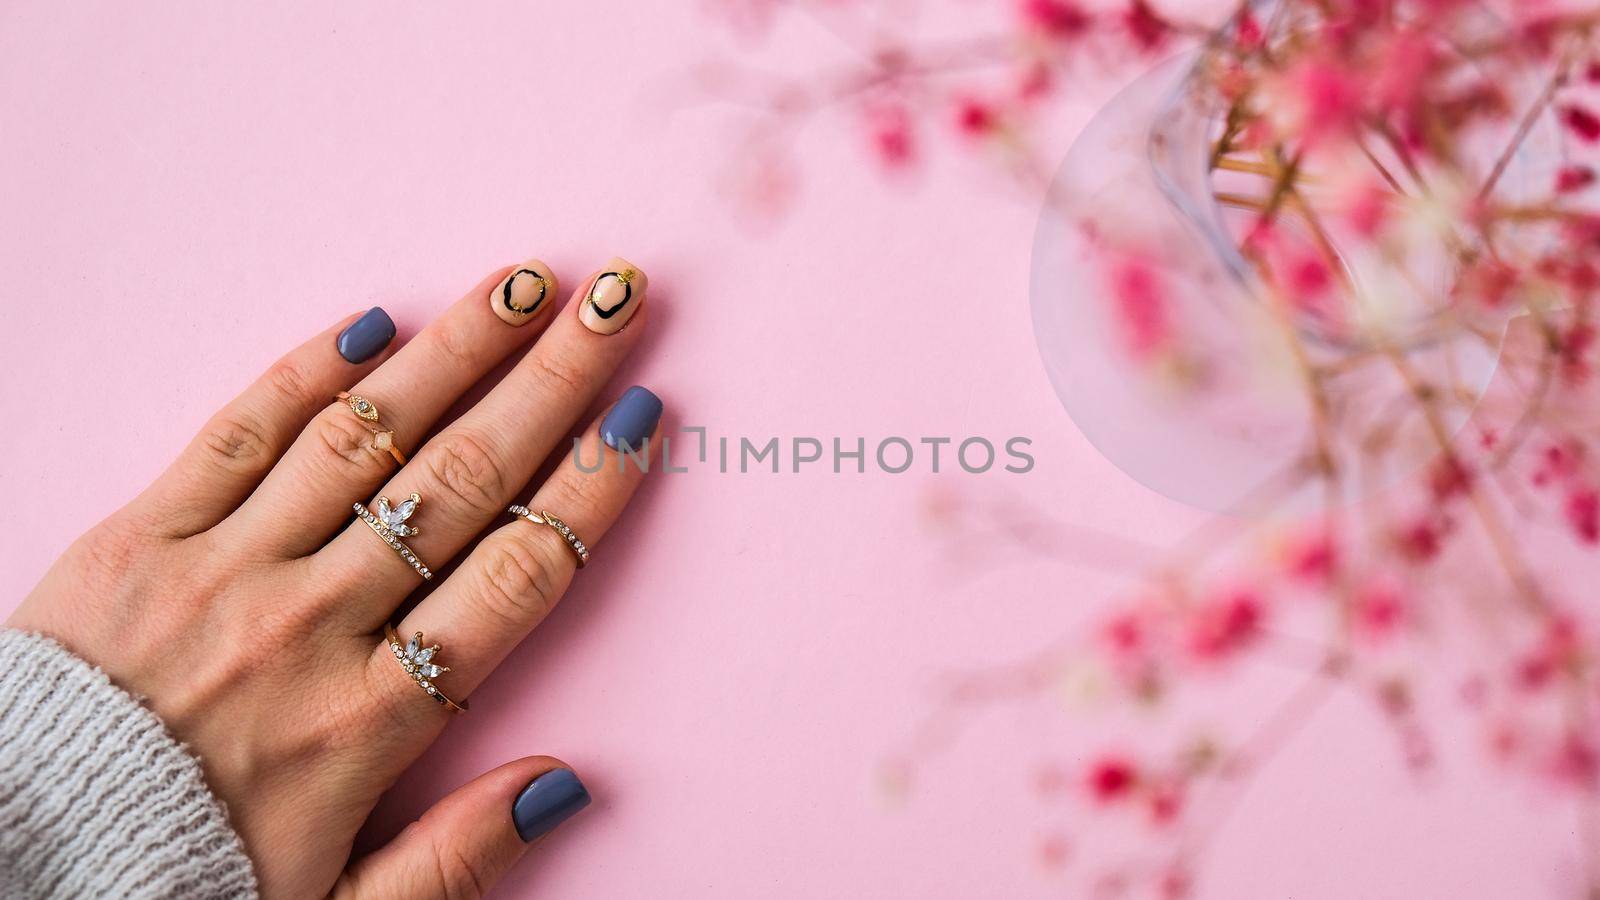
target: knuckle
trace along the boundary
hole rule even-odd
[[[483,357],[483,351],[477,342],[461,328],[441,325],[430,343],[438,357],[438,364],[457,371],[476,372],[486,367]]]
[[[326,461],[339,464],[341,468],[348,463],[362,467],[360,475],[379,477],[389,471],[392,459],[388,454],[374,447],[371,433],[351,416],[324,413],[313,430],[316,440],[316,448]]]
[[[505,625],[525,629],[531,621],[537,621],[550,611],[560,597],[554,574],[554,569],[544,551],[537,548],[537,542],[519,542],[508,539],[484,543],[485,557],[481,571],[478,594],[483,611]]]
[[[298,364],[285,359],[278,362],[271,367],[264,377],[264,383],[275,396],[298,408],[314,398],[317,394],[313,387],[313,381]]]
[[[537,378],[544,386],[553,391],[574,394],[584,394],[588,392],[589,378],[586,369],[569,355],[557,353],[543,353],[535,352],[532,358]]]
[[[274,455],[273,444],[264,428],[248,415],[233,414],[216,419],[202,435],[201,445],[210,461],[228,470],[252,471],[271,461]]]
[[[430,445],[425,464],[432,479],[447,501],[452,501],[481,516],[491,516],[498,511],[505,492],[505,476],[497,455],[487,441],[470,432],[458,429],[442,435]]]
[[[557,515],[564,515],[567,521],[609,521],[610,517],[606,512],[606,506],[618,503],[618,489],[614,483],[615,479],[603,477],[608,471],[604,470],[600,473],[571,478],[564,482],[559,501],[562,510]],[[615,474],[615,469],[607,468],[610,474]]]
[[[484,860],[475,858],[469,854],[462,844],[447,837],[435,840],[433,849],[434,871],[439,896],[452,900],[477,900],[487,896],[490,879],[486,874],[488,867]]]

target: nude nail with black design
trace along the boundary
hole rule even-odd
[[[558,294],[558,283],[550,268],[540,260],[531,259],[518,266],[491,291],[489,298],[491,308],[499,318],[514,326],[520,326],[532,320],[553,305]]]
[[[579,319],[590,331],[604,335],[616,333],[625,326],[646,298],[647,278],[643,272],[622,258],[614,257],[592,280],[580,304]]]

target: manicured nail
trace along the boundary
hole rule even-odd
[[[365,362],[383,350],[395,338],[396,328],[388,314],[380,307],[375,306],[341,332],[337,340],[337,350],[343,358],[354,365]]]
[[[558,294],[558,283],[550,268],[540,260],[530,259],[520,265],[491,292],[489,298],[490,306],[497,316],[513,326],[521,326],[552,305],[554,299]]]
[[[580,321],[591,331],[605,335],[616,333],[624,327],[645,299],[647,279],[644,273],[622,258],[615,256],[591,283],[579,310]]]
[[[646,438],[653,434],[663,410],[662,401],[649,390],[641,386],[633,386],[626,391],[602,420],[600,432],[606,444],[614,449],[640,450]]]
[[[519,835],[524,842],[529,842],[548,833],[564,821],[590,804],[591,797],[574,772],[567,769],[555,769],[536,778],[518,795],[513,804],[513,819]]]

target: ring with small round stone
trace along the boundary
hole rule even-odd
[[[432,572],[401,539],[418,533],[418,528],[406,523],[419,507],[423,498],[414,492],[404,501],[392,507],[387,497],[378,497],[375,513],[359,502],[353,504],[353,509],[359,518],[425,580],[432,580]]]
[[[590,554],[585,544],[566,523],[549,512],[542,510],[536,514],[526,506],[514,505],[507,509],[513,515],[538,525],[548,526],[557,532],[564,540],[577,559],[577,568],[584,568],[589,562]]]
[[[389,453],[399,464],[405,465],[407,461],[405,456],[394,443],[394,431],[383,426],[376,404],[364,397],[340,391],[335,397],[344,403],[357,417],[363,426],[372,433],[372,448]]]
[[[425,646],[422,632],[417,632],[403,645],[392,623],[385,625],[385,638],[390,650],[405,671],[431,698],[455,712],[459,713],[467,711],[467,702],[457,703],[445,695],[433,681],[440,675],[449,671],[449,667],[432,662],[440,648],[438,644]]]

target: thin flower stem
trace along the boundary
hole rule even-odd
[[[1180,838],[1177,857],[1190,864],[1201,855],[1240,806],[1250,787],[1272,758],[1310,723],[1334,695],[1344,676],[1347,667],[1344,661],[1331,656],[1319,669],[1285,698],[1221,765],[1219,779],[1205,796],[1196,800],[1197,807],[1208,808],[1210,813],[1203,822],[1187,827]]]
[[[1537,121],[1553,101],[1556,93],[1568,80],[1573,61],[1573,51],[1569,49],[1564,54],[1555,72],[1546,83],[1536,99],[1525,112],[1507,145],[1503,149],[1477,193],[1477,197],[1482,201],[1492,194],[1511,161],[1527,139]]]

